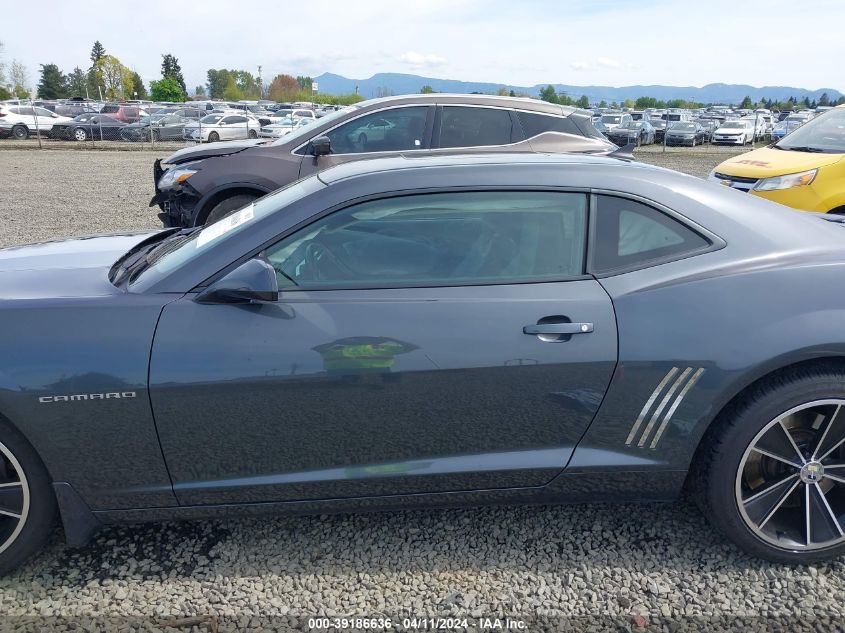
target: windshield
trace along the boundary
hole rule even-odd
[[[217,122],[222,118],[222,115],[208,115],[200,119],[200,123],[208,124],[212,124]]]
[[[622,129],[638,129],[642,127],[643,123],[636,121],[629,121],[619,126],[621,130]]]
[[[144,264],[131,274],[130,282],[134,289],[142,291],[175,269],[183,265],[212,248],[220,245],[256,222],[282,209],[322,187],[316,175],[309,177],[291,184],[242,208],[212,224],[204,226],[201,230],[190,230],[174,235],[148,254]]]
[[[672,126],[672,130],[683,131],[695,131],[695,124],[691,123],[681,123]]]
[[[722,125],[723,128],[730,129],[742,129],[746,127],[744,123],[736,122],[727,122]]]
[[[309,126],[304,125],[297,128],[278,140],[273,142],[272,145],[287,144],[302,138],[304,140],[312,131]],[[320,125],[329,124],[338,120],[346,118],[348,114],[360,109],[361,106],[353,105],[341,109],[333,113],[328,114],[320,119]]]
[[[800,149],[804,151],[815,151],[833,153],[845,153],[845,108],[836,108],[822,114],[798,127],[782,140],[776,143],[776,147],[783,149]]]
[[[604,115],[601,120],[605,123],[618,124],[621,120],[621,115]]]

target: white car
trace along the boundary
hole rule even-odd
[[[43,135],[49,133],[54,124],[67,123],[73,119],[58,115],[45,108],[27,105],[0,105],[0,136],[11,136],[19,140],[26,139],[31,135],[39,132]]]
[[[223,140],[231,140],[253,138],[257,138],[262,125],[254,117],[250,117],[243,114],[211,114],[204,117],[197,122],[186,124],[183,130],[183,138],[190,141],[201,142],[215,142]]]
[[[601,121],[607,129],[608,131],[620,126],[633,120],[633,119],[629,113],[613,112],[604,114],[601,117]]]
[[[713,132],[712,144],[730,144],[739,145],[752,144],[754,139],[755,129],[753,120],[740,119],[738,120],[729,120],[725,122]]]
[[[263,138],[279,138],[288,134],[302,126],[312,123],[315,119],[305,118],[286,118],[277,120],[277,122],[261,127],[259,136]]]
[[[281,109],[270,115],[270,117],[273,121],[275,123],[291,117],[295,119],[304,118],[315,120],[316,118],[314,111],[307,109],[289,109]]]
[[[764,137],[769,132],[768,123],[764,116],[757,114],[752,115],[748,115],[741,118],[740,121],[748,121],[754,130],[754,135],[755,139]]]

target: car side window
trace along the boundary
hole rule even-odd
[[[548,192],[498,192],[427,193],[360,203],[322,218],[282,240],[264,253],[275,269],[281,289],[372,288],[426,287],[554,281],[570,279],[583,274],[587,194]]]
[[[531,138],[545,132],[556,132],[567,133],[582,136],[576,125],[567,117],[555,116],[524,112],[518,112],[517,114],[526,138]]]
[[[511,143],[513,136],[513,125],[509,110],[477,107],[444,106],[442,111],[439,142],[439,148],[449,148],[503,145]]]
[[[331,141],[332,154],[341,154],[392,151],[402,151],[423,149],[425,141],[424,137],[429,106],[414,106],[386,110],[359,117],[344,124],[326,134]]]
[[[644,265],[653,261],[694,252],[709,246],[709,241],[685,225],[664,213],[634,200],[601,194],[597,199],[593,242],[591,256],[591,272],[602,273]]]

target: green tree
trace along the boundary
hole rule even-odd
[[[601,100],[599,104],[598,103],[598,107],[603,108],[607,108],[608,106],[607,102],[605,100]]]
[[[86,92],[87,80],[85,72],[78,67],[75,67],[73,71],[66,76],[66,94],[71,97],[78,96],[84,96]]]
[[[845,105],[845,95],[843,95],[839,97],[836,102],[836,105]]]
[[[313,88],[313,79],[309,76],[297,76],[296,79],[297,82],[301,91],[312,92]]]
[[[125,68],[117,58],[111,55],[105,55],[96,62],[94,69],[94,75],[97,87],[102,90],[103,98],[110,100],[121,100],[126,98],[127,72],[131,79],[131,71]]]
[[[5,90],[5,86],[7,82],[6,77],[6,66],[5,61],[3,57],[4,51],[4,45],[2,41],[0,41],[0,86],[8,95],[8,91]],[[11,97],[3,97],[5,100]]]
[[[171,102],[183,102],[185,99],[185,95],[179,83],[173,77],[165,77],[157,81],[154,80],[150,82],[151,97],[154,101]]]
[[[129,86],[127,90],[127,94],[132,96],[135,99],[148,99],[148,94],[146,88],[142,79],[138,73],[132,70],[129,82]]]
[[[232,101],[237,101],[242,99],[243,95],[236,81],[235,77],[231,74],[228,75],[227,83],[223,91],[222,97],[227,100]]]
[[[742,109],[749,109],[753,108],[753,103],[750,97],[751,96],[745,96],[741,103],[740,104],[739,108]]]
[[[177,58],[173,55],[168,53],[169,54],[163,54],[162,68],[161,73],[163,78],[171,78],[175,80],[182,90],[183,94],[187,95],[187,91],[181,69]]]
[[[511,97],[515,97],[517,96],[514,90],[510,90],[509,92],[509,96]]]
[[[818,105],[824,107],[830,106],[830,99],[827,93],[825,91],[820,97],[818,101]]]
[[[431,94],[435,92],[431,85],[423,85],[420,91],[421,94]]]
[[[38,96],[43,99],[55,99],[67,97],[66,79],[56,64],[41,64],[41,77],[37,89]]]
[[[548,86],[540,90],[539,97],[540,95],[540,99],[552,103],[558,103],[559,101],[557,93],[555,89],[552,85],[548,85]]]
[[[623,106],[630,109],[635,107],[635,103],[634,101],[630,99],[625,99],[627,100],[624,100]]]
[[[91,51],[90,58],[93,66],[103,57],[106,55],[106,50],[98,39],[94,44]]]
[[[573,99],[569,96],[565,94],[559,94],[557,97],[557,103],[568,106],[572,106],[574,103]]]
[[[229,71],[224,69],[215,70],[210,68],[207,72],[207,77],[208,95],[213,99],[222,99],[229,81]]]
[[[582,95],[576,102],[575,105],[580,108],[584,109],[589,108],[589,99],[586,95]]]
[[[196,97],[204,97],[206,94],[205,87],[202,85],[197,85],[194,92]]]

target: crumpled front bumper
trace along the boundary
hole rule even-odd
[[[161,166],[161,159],[156,159],[153,166],[153,174],[155,193],[149,202],[149,207],[158,206],[162,212],[157,214],[164,227],[170,228],[172,227],[187,228],[192,226],[193,210],[199,199],[182,187],[176,187],[172,189],[162,190],[157,186],[165,171]]]

